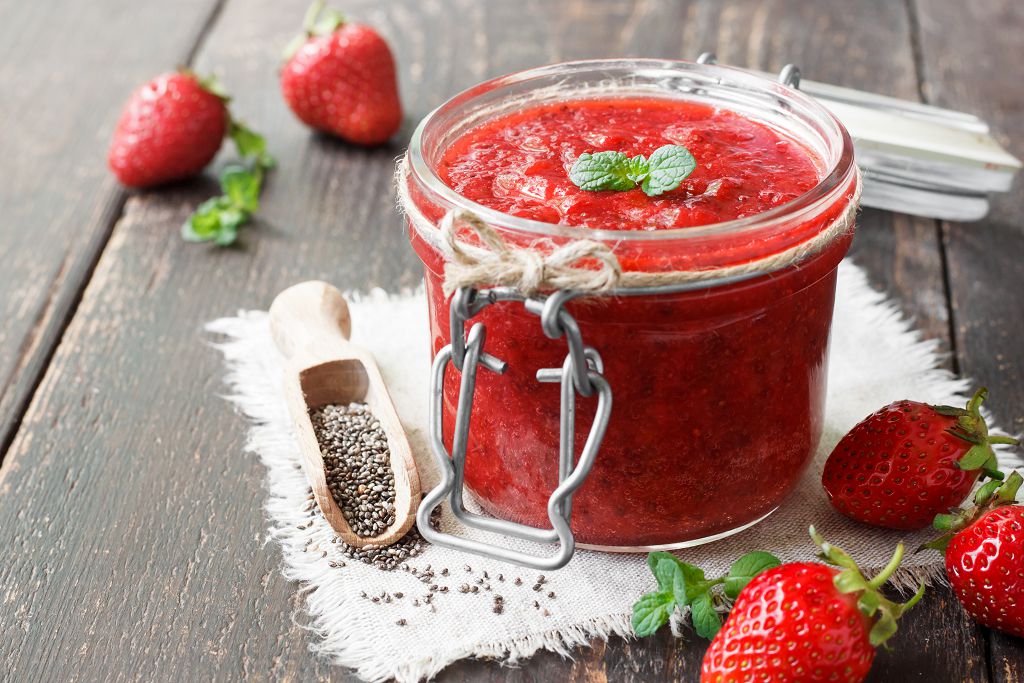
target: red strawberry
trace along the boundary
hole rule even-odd
[[[940,515],[936,520],[936,527],[955,530],[928,546],[945,550],[945,563],[948,579],[958,598],[968,613],[981,624],[1024,638],[1024,510],[1024,506],[1012,505],[1023,479],[1014,471],[1002,486],[993,491],[993,486],[987,485],[979,489],[976,499],[977,507],[950,515]]]
[[[896,604],[883,597],[879,590],[897,568],[903,553],[903,545],[898,546],[891,562],[874,578],[867,580],[846,553],[824,542],[811,527],[811,535],[822,548],[822,557],[840,567],[836,569],[817,563],[790,563],[759,573],[738,595],[728,619],[712,642],[703,659],[701,673],[701,683],[815,683],[820,682],[853,683],[864,680],[872,664],[876,647],[896,632],[896,619],[917,602],[923,594],[923,585],[906,604]]]
[[[307,14],[305,25],[306,33],[298,38],[286,54],[287,60],[280,77],[282,93],[288,105],[298,118],[312,128],[333,134],[351,142],[364,145],[376,145],[386,141],[399,129],[402,113],[398,92],[394,59],[386,42],[375,30],[365,25],[345,23],[340,14],[330,10],[321,18],[322,3],[316,2]]]
[[[109,166],[122,184],[131,187],[147,187],[186,178],[198,173],[210,162],[219,150],[230,120],[224,99],[198,80],[194,74],[181,72],[164,74],[145,84],[131,95],[117,124],[108,156]]]
[[[979,409],[987,394],[986,389],[980,389],[963,409],[945,406],[934,406],[911,401],[899,401],[879,410],[854,427],[838,444],[825,464],[821,481],[834,507],[849,518],[868,524],[897,529],[919,529],[928,526],[937,514],[945,512],[963,502],[981,475],[1000,477],[992,444],[1017,444],[1017,440],[999,436],[991,436]]]

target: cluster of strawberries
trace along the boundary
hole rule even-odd
[[[966,611],[981,624],[1024,637],[1024,506],[1014,504],[1023,479],[1016,471],[1007,476],[998,470],[993,444],[1019,445],[1018,439],[990,434],[979,409],[987,394],[981,388],[963,409],[901,400],[874,413],[853,428],[838,444],[825,464],[821,481],[834,507],[849,518],[874,526],[902,530],[919,530],[932,525],[942,533],[918,552],[943,551],[949,582]],[[713,638],[702,664],[702,683],[755,682],[765,683],[834,681],[855,683],[866,678],[877,648],[896,632],[896,620],[923,596],[924,585],[903,605],[890,600],[880,591],[899,566],[904,551],[901,543],[889,564],[872,578],[864,577],[851,557],[823,540],[812,528],[811,533],[826,564],[811,562],[781,564],[763,552],[744,556],[725,579],[706,581],[701,572],[666,553],[652,553],[650,563],[661,590],[645,595],[634,607],[634,629],[640,636],[654,632],[677,607],[689,606],[697,634]],[[710,621],[695,596],[711,600],[720,611],[734,598],[729,616],[723,625],[715,615]],[[767,556],[756,572],[736,572],[736,567],[756,556]],[[989,479],[974,492],[972,505],[961,508],[981,479]],[[711,586],[725,582],[724,595],[709,593]],[[729,589],[729,581],[740,581],[742,588]]]
[[[826,462],[821,481],[834,507],[849,518],[869,525],[900,530],[919,530],[932,525],[943,534],[925,547],[944,552],[948,579],[964,608],[981,624],[1018,636],[1024,636],[1024,506],[1014,505],[1023,478],[1015,471],[1008,476],[999,471],[993,444],[1020,445],[1018,439],[990,434],[980,408],[988,393],[983,387],[972,397],[965,408],[929,405],[911,401],[899,401],[879,410],[857,425],[840,441]],[[988,480],[975,492],[972,506],[960,510],[980,478]]]
[[[225,195],[205,202],[182,228],[185,239],[229,244],[234,241],[238,227],[256,210],[264,173],[272,164],[264,139],[232,117],[228,107],[229,97],[214,79],[204,79],[187,70],[160,75],[133,92],[118,121],[108,155],[109,166],[122,184],[136,188],[151,187],[194,176],[204,169],[217,154],[225,137],[231,137],[246,165],[227,168],[220,180]],[[396,133],[403,121],[394,60],[387,43],[372,27],[346,22],[340,14],[316,2],[306,16],[304,32],[287,48],[279,82],[284,100],[299,119],[312,128],[360,145],[381,145]]]

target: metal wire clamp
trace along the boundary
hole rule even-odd
[[[575,540],[570,525],[573,493],[580,487],[591,469],[607,428],[612,404],[612,391],[603,374],[603,363],[597,351],[584,344],[577,322],[563,306],[577,295],[563,289],[547,296],[527,297],[510,288],[477,289],[463,288],[457,291],[450,302],[451,342],[437,353],[432,367],[429,432],[432,452],[441,475],[441,482],[423,498],[417,512],[417,525],[421,534],[431,543],[540,570],[552,570],[565,566],[574,554]],[[551,529],[542,529],[469,512],[464,505],[463,492],[470,419],[479,366],[498,374],[504,373],[508,364],[483,351],[486,335],[485,324],[474,322],[467,336],[465,324],[487,307],[500,302],[522,302],[527,311],[539,317],[544,334],[552,339],[566,337],[568,352],[561,367],[539,369],[537,381],[560,384],[559,484],[549,498],[547,508]],[[550,555],[535,554],[442,532],[431,526],[430,519],[434,509],[446,498],[458,522],[468,527],[539,543],[559,543],[557,551]],[[450,363],[461,375],[451,454],[444,445],[442,419],[445,374]],[[577,393],[586,397],[596,395],[598,403],[594,420],[578,461],[574,463],[575,406]]]

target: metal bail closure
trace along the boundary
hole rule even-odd
[[[429,431],[432,453],[441,475],[441,482],[423,498],[417,512],[417,526],[422,536],[431,543],[540,570],[552,570],[565,566],[574,554],[575,542],[570,526],[573,493],[580,487],[591,469],[606,431],[612,404],[612,391],[604,376],[602,359],[595,349],[584,345],[577,322],[563,306],[577,295],[566,291],[557,291],[549,296],[528,298],[509,288],[482,290],[462,288],[455,293],[450,304],[452,342],[439,351],[433,362],[431,382]],[[466,336],[464,324],[492,303],[522,301],[527,311],[539,316],[544,334],[553,340],[565,336],[569,351],[561,368],[543,368],[536,373],[539,382],[558,382],[561,388],[560,409],[559,484],[548,499],[547,511],[552,528],[542,529],[469,512],[464,505],[463,492],[470,420],[479,366],[499,374],[505,371],[507,364],[483,351],[487,331],[483,323],[475,322]],[[557,551],[550,555],[534,554],[503,546],[442,532],[430,526],[432,511],[446,498],[456,519],[467,527],[539,543],[559,543]],[[444,446],[442,419],[445,374],[449,364],[454,365],[461,375],[451,453]],[[578,461],[574,463],[575,406],[577,393],[584,396],[597,395],[598,404],[594,420]]]

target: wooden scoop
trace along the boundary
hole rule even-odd
[[[286,400],[295,425],[302,454],[303,468],[319,507],[334,530],[346,543],[354,547],[390,545],[402,538],[412,526],[421,495],[419,479],[408,441],[375,361],[369,352],[350,343],[351,320],[346,300],[336,288],[324,282],[308,281],[291,287],[277,296],[270,309],[270,324],[274,340],[286,360],[285,381]],[[329,404],[346,404],[365,401],[386,435],[395,485],[395,520],[381,535],[373,537],[358,536],[351,528],[327,487],[323,458],[308,411]]]

